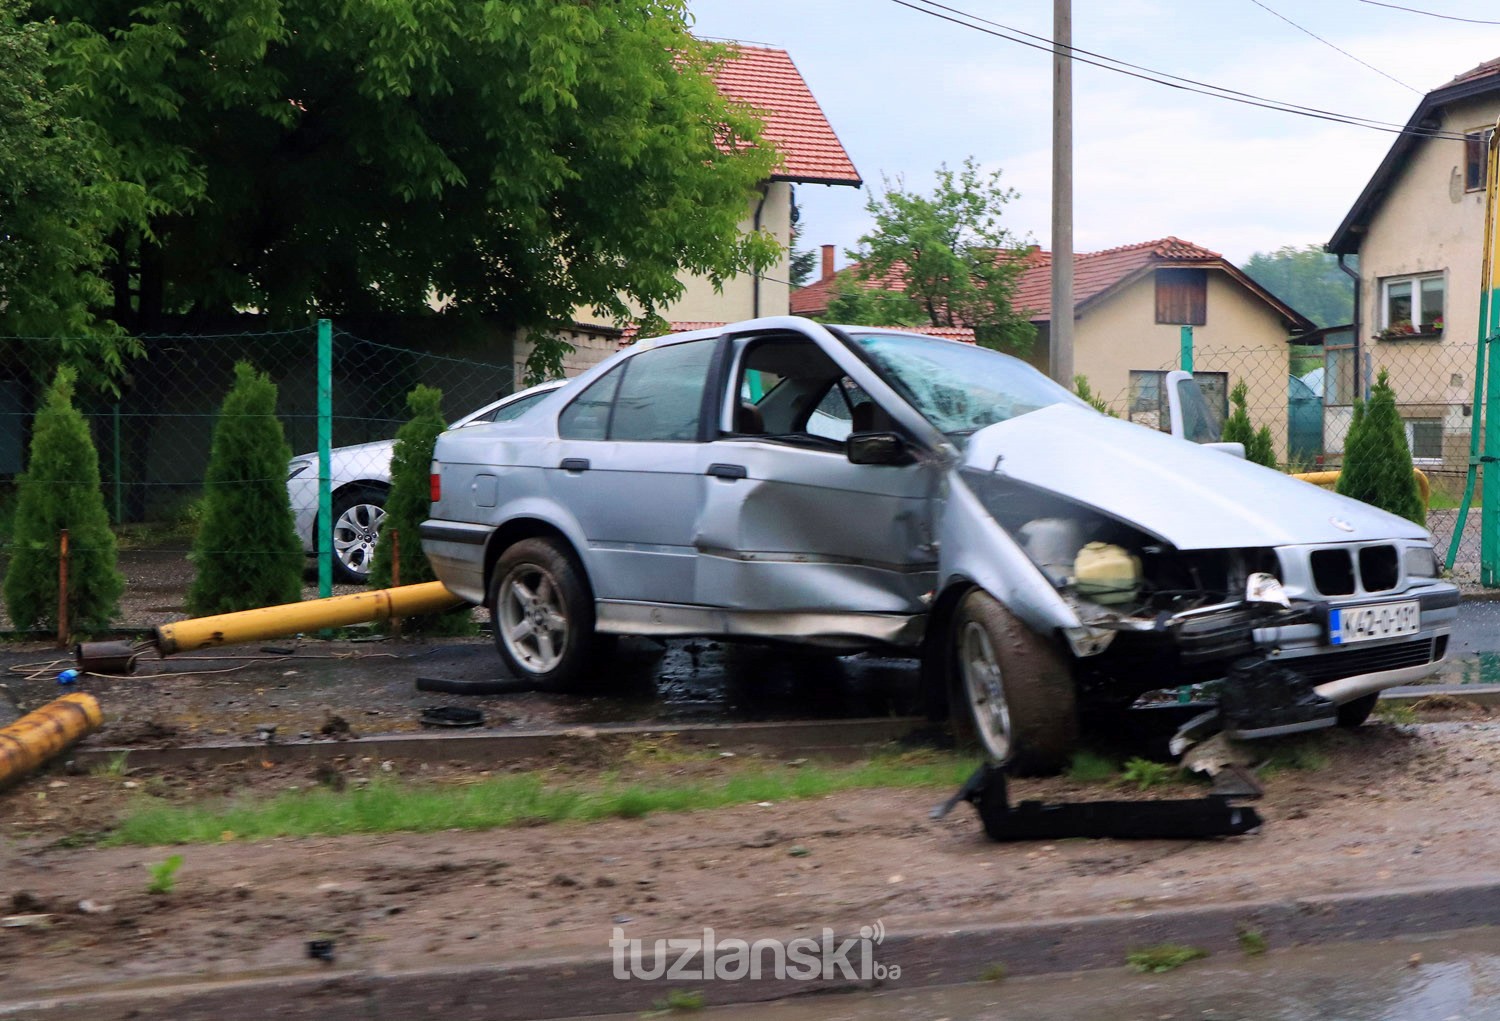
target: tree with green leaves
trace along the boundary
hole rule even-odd
[[[1226,442],[1239,442],[1244,447],[1246,460],[1272,468],[1278,467],[1273,438],[1269,427],[1263,426],[1257,431],[1252,423],[1247,408],[1248,385],[1241,379],[1232,389],[1230,394],[1231,412],[1223,427],[1222,440]]]
[[[852,295],[844,305],[830,305],[827,320],[874,325],[911,325],[849,316],[920,315],[920,322],[936,326],[966,326],[974,329],[978,343],[1001,350],[1028,353],[1037,335],[1025,310],[1014,308],[1016,285],[1025,267],[1025,245],[1000,223],[1004,208],[1018,193],[1001,185],[1001,171],[984,174],[972,156],[956,171],[940,165],[935,190],[929,195],[906,190],[903,180],[886,181],[884,195],[870,198],[866,207],[875,220],[874,230],[860,237],[858,247],[846,254],[857,262],[850,283],[886,296],[874,301]],[[846,286],[839,291],[852,294],[854,287]]]
[[[1280,299],[1321,327],[1349,324],[1353,315],[1353,280],[1339,268],[1336,256],[1325,252],[1320,244],[1301,246],[1284,246],[1271,253],[1254,253],[1241,269]]]
[[[1423,506],[1405,430],[1386,370],[1382,368],[1366,402],[1356,402],[1353,421],[1345,439],[1343,463],[1336,489],[1339,493],[1365,502],[1425,526],[1426,510]]]
[[[34,422],[26,472],[19,478],[10,559],[3,586],[5,602],[13,624],[21,629],[58,626],[60,539],[62,529],[69,531],[67,614],[71,630],[91,633],[106,629],[116,612],[125,581],[116,568],[116,544],[102,496],[98,458],[86,421],[71,403],[77,372],[66,366],[59,369]]]
[[[200,616],[295,602],[300,598],[304,553],[296,531],[284,477],[291,454],[275,411],[278,389],[269,376],[243,361],[235,365],[235,379],[215,422],[199,527],[190,557],[197,570],[186,599],[188,612]]]
[[[1074,377],[1074,391],[1077,396],[1096,410],[1111,417],[1118,417],[1109,405],[1108,401],[1100,394],[1093,391],[1090,383],[1085,375],[1077,373]]]
[[[386,516],[383,520],[371,569],[370,583],[373,588],[386,588],[393,583],[393,564],[399,565],[399,580],[403,586],[437,579],[420,545],[419,529],[430,513],[430,470],[436,439],[447,427],[441,408],[441,390],[420,384],[409,393],[406,401],[412,417],[397,431],[391,462],[391,489],[385,504]],[[402,631],[465,635],[473,630],[471,607],[465,605],[447,613],[403,619]],[[399,562],[393,555],[399,543]]]
[[[143,182],[146,205],[112,235],[111,285],[115,318],[136,332],[151,332],[169,315],[183,322],[253,306],[290,325],[318,316],[429,312],[434,297],[444,299],[444,314],[483,314],[504,325],[533,330],[572,320],[578,307],[622,321],[638,309],[653,310],[679,297],[685,273],[719,282],[736,273],[766,268],[781,255],[769,232],[742,233],[739,225],[757,188],[772,172],[776,154],[762,143],[759,115],[723,98],[711,72],[730,52],[691,37],[687,0],[445,2],[410,0],[330,6],[322,0],[190,0],[123,7],[112,0],[35,0],[31,13],[61,23],[51,74],[70,95],[70,110],[99,129],[123,179]]]

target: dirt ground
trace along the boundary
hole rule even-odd
[[[79,835],[101,831],[134,800],[273,791],[320,783],[353,783],[381,771],[447,783],[473,776],[459,767],[343,762],[336,777],[307,768],[224,767],[190,776],[43,774],[0,796],[0,915],[48,917],[0,930],[0,991],[11,1002],[42,988],[85,987],[131,980],[311,970],[306,941],[332,938],[340,965],[383,968],[506,961],[570,953],[604,953],[614,925],[633,937],[697,936],[703,927],[746,938],[882,923],[895,930],[1239,902],[1500,876],[1500,725],[1461,705],[1445,712],[1454,722],[1401,726],[1376,723],[1319,738],[1317,768],[1278,770],[1258,807],[1268,824],[1257,834],[1221,841],[1067,841],[1002,845],[990,844],[966,805],[936,823],[926,813],[946,791],[869,791],[696,813],[477,832],[226,842],[177,848],[184,861],[171,894],[147,894],[148,866],[165,859],[172,849],[79,847]],[[551,766],[560,781],[614,767],[644,775],[689,771],[701,779],[737,766],[711,760],[649,762],[603,744]],[[1015,799],[1134,796],[1119,789],[1058,779],[1015,783]]]

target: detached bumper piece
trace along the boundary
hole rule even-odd
[[[1246,658],[1235,662],[1220,687],[1219,707],[1223,731],[1228,737],[1239,739],[1269,738],[1330,727],[1337,722],[1338,704],[1317,694],[1311,681],[1292,670],[1260,658]]]
[[[987,763],[978,769],[952,799],[932,812],[935,818],[944,815],[961,800],[974,804],[988,836],[998,842],[1070,838],[1161,839],[1203,839],[1241,835],[1262,826],[1262,819],[1252,807],[1233,805],[1225,796],[1157,801],[1107,801],[1068,803],[1046,803],[1028,800],[1011,807],[1003,768]]]

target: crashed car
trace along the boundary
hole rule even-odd
[[[493,612],[497,650],[513,673],[543,683],[567,682],[596,669],[604,635],[693,636],[909,651],[991,756],[1027,773],[1059,768],[1074,749],[1081,707],[1131,705],[1145,692],[1182,686],[1219,708],[1223,730],[1245,738],[1364,720],[1381,689],[1426,677],[1444,656],[1459,593],[1441,578],[1431,536],[1418,525],[1204,445],[1098,413],[1021,360],[968,344],[896,331],[769,318],[636,343],[508,421],[443,434],[434,451],[431,518],[421,528],[424,547],[441,582]],[[1203,401],[1187,374],[1171,374],[1165,391],[1175,432],[1203,431]]]

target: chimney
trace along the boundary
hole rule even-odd
[[[835,245],[831,244],[825,244],[821,246],[822,264],[822,269],[820,281],[825,281],[829,279],[834,275],[835,251]]]

